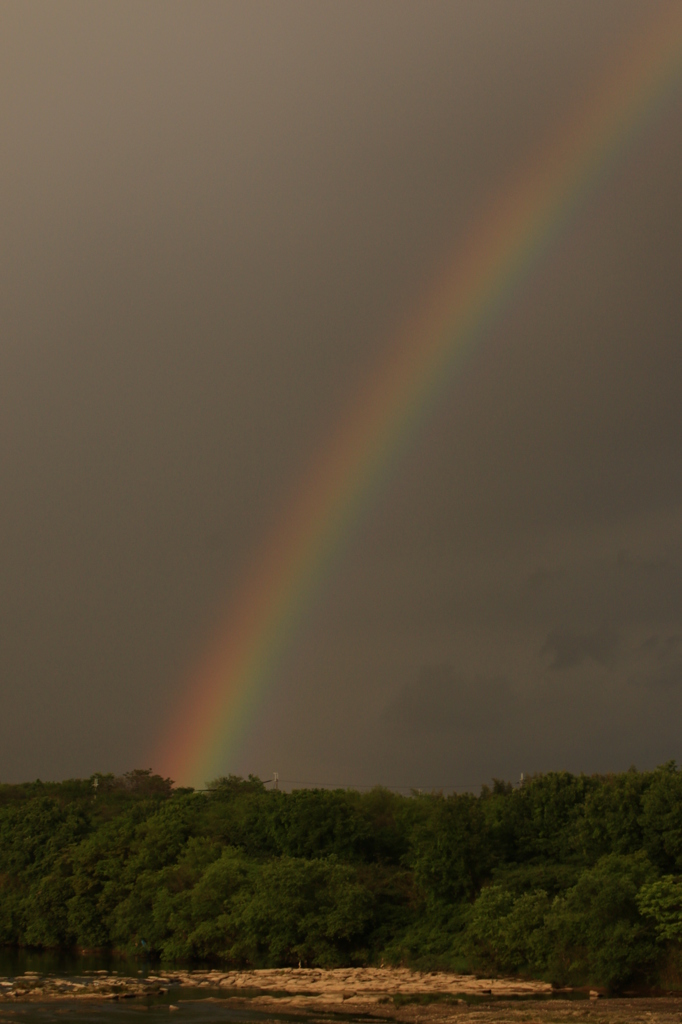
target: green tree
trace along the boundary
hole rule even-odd
[[[658,955],[653,926],[641,913],[638,901],[640,889],[655,878],[655,870],[643,851],[630,855],[608,854],[593,867],[584,871],[576,885],[554,901],[547,925],[551,948],[550,969],[555,981],[582,984],[588,982],[602,984],[615,991],[628,982],[649,976]]]

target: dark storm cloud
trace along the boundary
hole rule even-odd
[[[386,722],[389,728],[395,728],[405,736],[445,732],[454,738],[463,733],[487,731],[498,726],[502,717],[507,718],[513,706],[513,697],[505,680],[480,678],[464,679],[456,675],[449,665],[425,668],[416,681],[408,684],[399,692],[386,709]]]
[[[547,574],[544,584],[519,588],[517,614],[528,619],[566,625],[568,620],[572,625],[580,624],[586,632],[573,632],[574,637],[584,636],[586,654],[591,646],[594,660],[605,660],[618,647],[618,633],[634,626],[645,629],[648,623],[682,622],[682,554],[679,550],[661,558],[634,557],[621,550],[612,556],[576,561],[569,567]],[[658,524],[645,524],[646,537],[655,541]],[[664,547],[666,539],[664,535],[660,538]]]
[[[219,617],[315,454],[428,285],[493,198],[593,92],[621,46],[638,37],[656,12],[648,0],[508,0],[249,3],[61,0],[49,5],[11,0],[0,8],[0,330],[0,778],[51,777],[144,766]],[[676,89],[514,297],[433,413],[342,556],[292,647],[234,770],[337,782],[466,783],[548,767],[603,770],[679,757],[677,671],[682,623],[682,366],[680,340],[682,97]]]
[[[653,635],[646,638],[641,645],[642,652],[650,653],[662,661],[666,661],[678,654],[682,645],[682,635],[677,634],[666,636]]]
[[[584,634],[558,630],[550,633],[542,651],[551,657],[550,669],[555,671],[576,666],[589,659],[603,665],[610,660],[617,648],[618,638],[609,626],[603,625],[593,632]]]
[[[682,662],[679,658],[675,663],[667,665],[664,669],[652,670],[643,675],[633,676],[630,681],[632,685],[647,690],[661,689],[666,690],[673,690],[679,693],[682,692]]]

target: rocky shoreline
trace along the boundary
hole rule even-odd
[[[27,971],[15,977],[0,978],[0,1008],[27,1002],[44,1003],[59,1001],[68,1013],[68,1002],[136,1000],[149,1005],[165,1003],[170,1011],[181,1008],[177,1004],[202,999],[227,1007],[258,1010],[259,1014],[331,1020],[339,1013],[346,1019],[373,1019],[411,1024],[474,1024],[678,1024],[682,1018],[682,999],[672,997],[616,999],[570,998],[572,992],[557,993],[549,984],[512,978],[489,978],[433,972],[421,973],[399,968],[361,968],[332,970],[284,969],[241,971],[160,970],[152,974],[134,976],[103,970],[66,977]]]
[[[212,994],[221,999],[240,999],[257,1006],[320,1010],[338,1007],[348,1010],[356,1006],[378,1006],[413,1000],[451,1000],[475,997],[493,998],[542,996],[552,994],[548,983],[500,978],[490,979],[436,972],[421,973],[399,968],[362,968],[329,970],[300,968],[241,971],[160,971],[137,978],[101,971],[75,978],[48,976],[30,971],[14,978],[0,979],[0,999],[6,1001],[73,999],[136,999],[163,996],[172,991],[182,996]]]

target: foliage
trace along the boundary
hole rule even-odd
[[[608,854],[582,873],[577,883],[562,896],[556,897],[547,924],[552,952],[549,961],[553,980],[561,982],[602,984],[611,990],[618,990],[627,982],[647,980],[657,957],[657,950],[653,928],[639,910],[638,897],[641,890],[654,876],[654,869],[644,852],[629,855]]]
[[[414,794],[405,798],[379,788],[365,794],[350,790],[270,791],[257,777],[217,779],[201,792],[178,788],[147,770],[63,782],[0,786],[0,943],[47,948],[117,948],[160,959],[212,960],[234,965],[339,965],[383,962],[539,976],[561,983],[601,985],[615,991],[631,984],[678,984],[682,959],[682,774],[673,762],[653,771],[586,777],[557,772],[529,778],[520,788],[498,781],[479,795]]]
[[[544,973],[547,966],[547,930],[545,924],[551,906],[547,893],[542,889],[516,896],[498,884],[484,888],[471,909],[466,936],[467,949],[471,957],[480,968],[494,972],[516,973],[525,969],[533,973]]]
[[[653,920],[658,938],[664,942],[670,942],[679,943],[682,939],[682,879],[670,875],[666,875],[642,886],[637,897],[637,903],[640,911],[644,916]]]

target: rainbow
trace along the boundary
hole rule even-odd
[[[155,765],[183,784],[203,785],[206,780],[227,772],[264,695],[274,683],[279,665],[312,601],[362,514],[391,472],[405,445],[451,383],[455,370],[566,223],[673,88],[682,71],[682,3],[673,2],[641,37],[597,90],[590,104],[495,202],[458,249],[454,259],[391,349],[391,356],[369,380],[306,477],[296,497],[260,553],[199,670],[190,681],[157,752]]]

